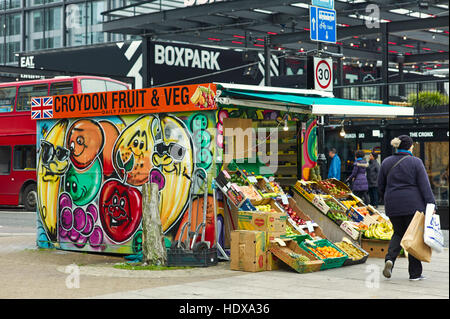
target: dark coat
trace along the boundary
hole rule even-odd
[[[384,198],[386,216],[398,216],[413,215],[417,211],[425,212],[426,205],[429,203],[435,204],[435,199],[432,191],[427,173],[422,160],[406,153],[400,153],[400,152],[386,158],[382,163],[378,179],[379,191]],[[387,176],[389,169],[399,160],[404,156],[408,157],[391,170],[389,176]]]
[[[369,163],[369,165],[367,169],[367,174],[368,186],[371,187],[378,187],[378,177],[380,169],[380,165],[377,160],[370,160]]]
[[[352,181],[353,179],[352,190],[353,191],[368,191],[368,183],[366,175],[366,170],[368,166],[368,163],[363,159],[359,160],[355,160],[353,168],[352,173],[348,178],[347,180]]]

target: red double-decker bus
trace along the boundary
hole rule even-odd
[[[57,77],[49,79],[4,83],[0,83],[0,205],[7,205],[14,206],[23,205],[26,210],[35,210],[36,200],[36,122],[30,119],[31,97],[111,91],[128,90],[129,86],[125,83],[107,78],[88,76],[75,76],[73,77]]]

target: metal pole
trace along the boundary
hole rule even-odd
[[[388,23],[381,23],[381,35],[382,59],[381,74],[383,86],[381,87],[382,93],[382,102],[385,104],[389,104],[389,88],[388,84],[389,80],[388,67],[389,67],[388,44]]]
[[[265,59],[265,86],[271,86],[271,74],[270,69],[271,53],[270,46],[271,46],[270,42],[270,38],[271,37],[267,36],[265,38],[265,45],[264,49]]]

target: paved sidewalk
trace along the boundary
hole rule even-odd
[[[34,247],[35,236],[0,236],[0,298],[30,298],[57,299],[80,298],[143,299],[147,298],[182,299],[208,299],[212,298],[225,299],[256,299],[260,298],[293,299],[325,299],[329,298],[354,299],[427,299],[432,298],[449,299],[449,252],[447,247],[442,254],[433,255],[432,263],[424,263],[424,274],[429,278],[425,281],[413,282],[408,280],[406,258],[399,258],[390,281],[385,279],[381,275],[383,259],[371,258],[364,264],[345,267],[306,274],[299,274],[289,269],[256,273],[249,273],[230,270],[228,262],[220,262],[217,266],[206,268],[195,268],[183,270],[147,271],[132,271],[113,268],[113,264],[125,262],[123,257],[52,250],[39,250]],[[76,264],[80,269],[80,288],[70,289],[66,284],[70,274],[66,272],[67,266]]]

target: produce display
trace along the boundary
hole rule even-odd
[[[322,179],[320,173],[320,168],[317,164],[316,166],[310,169],[310,173],[309,178],[311,181],[321,181]]]
[[[299,181],[298,180],[294,188],[300,189],[300,188],[304,190],[306,192],[310,194],[319,195],[327,195],[325,192],[316,185],[313,183],[302,183]]]
[[[325,200],[325,203],[331,208],[329,209],[335,211],[340,212],[345,212],[341,205],[340,205],[332,200]]]
[[[331,195],[345,195],[349,192],[347,190],[340,187],[331,181],[329,180],[324,180],[318,182],[323,188],[327,190],[327,192]]]
[[[286,236],[290,236],[299,235],[299,234],[296,230],[292,228],[288,225],[286,227]]]
[[[251,186],[241,186],[239,187],[242,192],[245,196],[247,198],[251,200],[257,201],[262,200],[262,198],[259,193],[255,190],[253,186],[249,185]]]
[[[245,181],[240,175],[240,173],[237,174],[232,172],[227,172],[229,173],[231,178],[230,177],[230,182],[238,185],[239,186],[244,186],[246,185]]]
[[[308,262],[311,260],[308,257],[303,255],[292,252],[291,253],[290,251],[289,256],[295,259],[297,259],[301,262]]]
[[[346,207],[348,208],[346,209],[352,208],[350,207],[355,207],[357,203],[355,200],[341,200],[343,201],[339,201]]]
[[[329,211],[327,214],[328,217],[335,221],[348,221],[349,219],[345,213]]]
[[[365,207],[357,207],[355,208],[361,215],[366,216],[370,216],[370,214],[367,208]]]
[[[308,246],[309,249],[316,254],[319,258],[323,259],[334,258],[344,257],[345,255],[340,252],[333,247],[329,246],[317,247]]]
[[[256,210],[258,211],[265,212],[269,212],[273,211],[273,209],[271,205],[269,204],[265,205],[259,205],[255,206]]]
[[[355,260],[353,261],[359,260],[365,257],[365,254],[359,249],[350,243],[343,241],[341,242],[335,243],[336,246],[347,254],[350,259]]]
[[[393,234],[393,227],[391,222],[389,221],[379,223],[370,225],[367,230],[364,231],[364,237],[371,239],[390,240]]]

